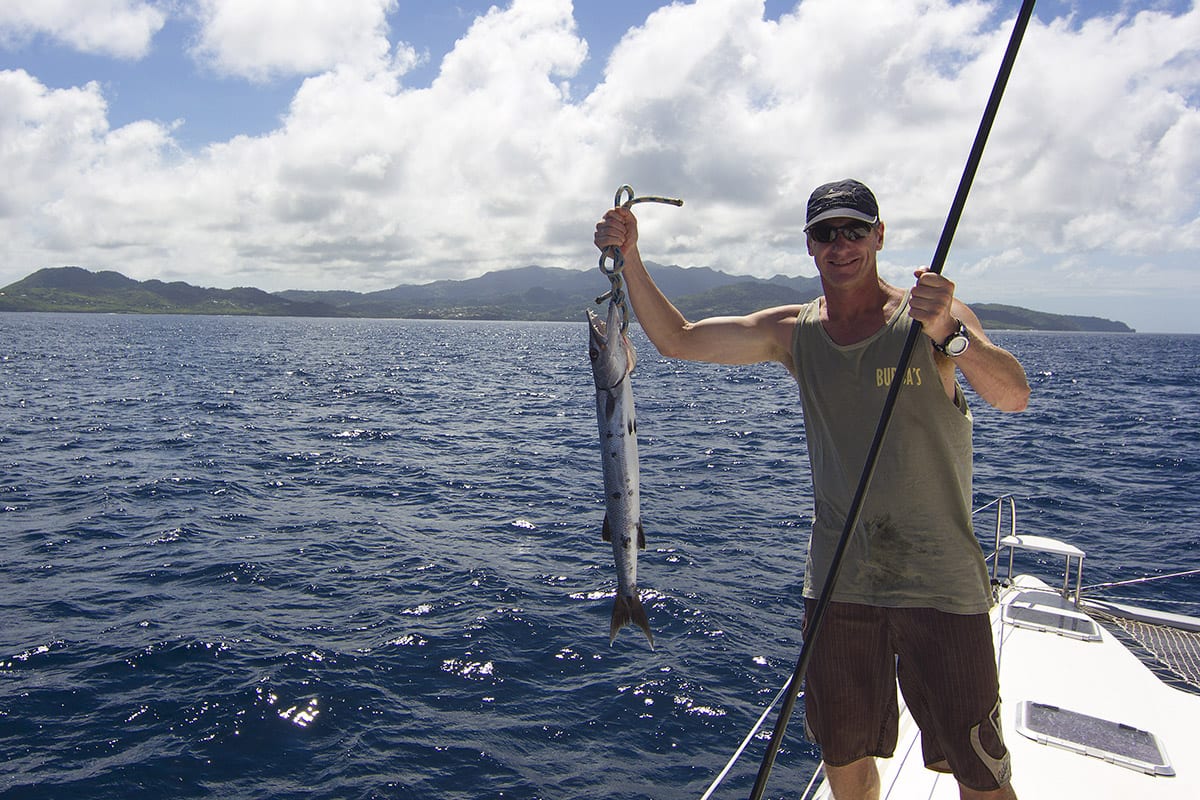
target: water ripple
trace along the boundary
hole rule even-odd
[[[610,547],[599,539],[603,513],[585,325],[0,314],[0,515],[6,542],[0,580],[0,795],[93,797],[574,798],[698,796],[790,671],[797,650],[804,547],[812,514],[802,422],[794,381],[778,366],[718,367],[664,361],[634,329],[646,549],[638,569],[658,649],[632,629],[607,644],[614,581]],[[1087,549],[1090,580],[1118,580],[1189,564],[1200,542],[1193,485],[1200,470],[1200,430],[1193,424],[1200,383],[1198,338],[998,333],[1029,369],[1035,395],[1025,415],[999,415],[975,399],[978,499],[1014,491],[1028,531],[1068,537]],[[811,773],[816,754],[798,734],[786,743],[776,773],[780,785],[798,785]],[[1138,586],[1140,598],[1195,597],[1194,583]],[[748,790],[756,763],[729,778],[734,794]]]

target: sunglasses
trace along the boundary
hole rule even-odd
[[[836,226],[825,223],[816,223],[808,229],[808,234],[815,240],[822,243],[833,243],[839,234],[847,241],[856,241],[864,238],[871,234],[874,226],[866,223],[857,222]]]

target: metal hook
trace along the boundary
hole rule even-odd
[[[606,299],[621,306],[622,314],[622,334],[627,330],[629,314],[623,287],[622,273],[624,265],[624,260],[619,248],[613,245],[603,250],[599,259],[599,269],[611,281],[612,289],[595,300],[598,305]],[[627,209],[639,202],[652,202],[672,205],[679,207],[683,205],[683,199],[654,196],[637,197],[631,185],[624,184],[618,188],[614,198],[614,207],[619,206]],[[610,268],[605,262],[609,260],[613,261]],[[621,199],[627,194],[627,199]]]

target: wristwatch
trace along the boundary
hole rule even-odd
[[[968,349],[970,342],[968,331],[964,324],[956,318],[957,327],[941,344],[933,343],[934,348],[940,352],[952,358],[960,356]]]

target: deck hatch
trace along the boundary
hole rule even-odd
[[[1017,730],[1023,735],[1039,743],[1057,746],[1085,755],[1095,757],[1123,767],[1153,775],[1173,776],[1175,772],[1157,736],[1153,733],[1120,723],[1028,700],[1019,703],[1017,709]]]
[[[1101,637],[1097,624],[1091,619],[1085,616],[1069,614],[1043,607],[1009,604],[1004,607],[1004,619],[1012,624],[1023,627],[1047,631],[1089,641],[1099,641]]]

